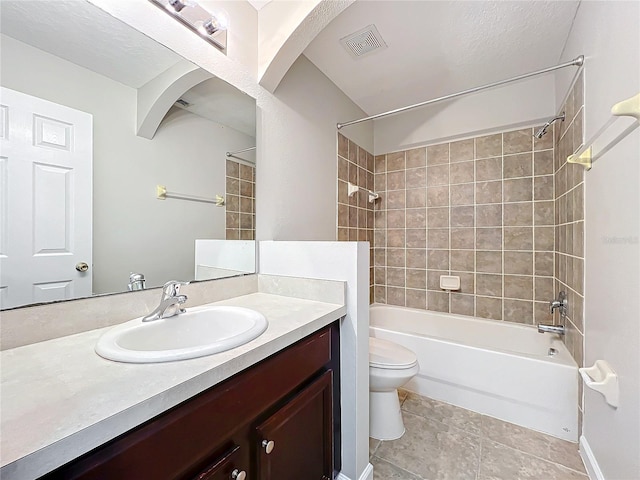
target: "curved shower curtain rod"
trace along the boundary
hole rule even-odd
[[[455,98],[487,89],[513,82],[534,76],[546,73],[563,68],[571,66],[576,66],[581,67],[584,63],[584,56],[581,55],[568,62],[551,67],[521,75],[508,79],[477,87],[433,99],[408,106],[396,109],[370,116],[359,119],[337,124],[337,129],[367,121],[376,119],[399,113],[416,108]]]

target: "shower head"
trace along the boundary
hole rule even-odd
[[[560,120],[564,121],[565,119],[565,112],[562,112],[562,113],[544,124],[543,127],[538,130],[534,135],[535,138],[541,139],[547,132],[547,130],[555,121]]]

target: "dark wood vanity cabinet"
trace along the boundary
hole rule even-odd
[[[331,480],[340,468],[339,401],[339,330],[336,322],[279,352],[79,458],[42,477],[47,480],[59,479],[88,480],[134,479],[139,480]]]

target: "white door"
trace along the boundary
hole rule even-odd
[[[92,295],[92,115],[12,90],[0,86],[0,308],[8,308],[33,303],[66,299]],[[82,273],[76,267],[82,269],[82,262],[90,267]]]

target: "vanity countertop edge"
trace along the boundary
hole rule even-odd
[[[36,478],[78,457],[242,371],[346,315],[346,306],[264,293],[253,293],[209,304],[239,306],[257,310],[267,317],[270,325],[261,336],[246,344],[228,351],[195,359],[162,363],[140,364],[119,363],[101,358],[94,351],[96,341],[111,326],[4,351],[0,355],[2,370],[1,396],[2,408],[0,449],[2,456],[0,475],[8,480],[31,479]]]

